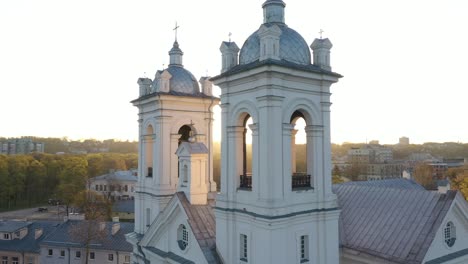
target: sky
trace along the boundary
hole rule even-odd
[[[154,79],[154,73],[169,62],[168,52],[173,44],[175,22],[179,25],[178,40],[184,55],[184,66],[198,79],[202,76],[215,76],[221,72],[220,43],[231,38],[240,48],[249,35],[259,28],[262,22],[262,0],[172,0],[168,1],[146,0],[1,0],[0,5],[0,137],[36,136],[41,137],[67,137],[73,140],[92,138],[101,139],[138,140],[137,108],[129,103],[138,97],[137,78],[146,76]],[[396,144],[401,136],[409,137],[411,143],[438,142],[468,142],[467,102],[468,82],[466,75],[468,56],[468,1],[464,0],[300,0],[284,0],[286,4],[286,24],[300,33],[310,45],[323,28],[323,37],[329,38],[334,45],[331,52],[331,64],[334,71],[345,76],[332,86],[331,138],[333,143],[379,141],[383,144]],[[215,132],[220,130],[220,114],[216,112]],[[221,138],[217,132],[215,140]]]

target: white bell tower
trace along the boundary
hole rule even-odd
[[[309,46],[299,34],[284,24],[284,13],[285,3],[281,0],[268,0],[263,4],[264,14],[264,24],[248,38],[240,52],[239,62],[212,79],[221,89],[222,127],[222,140],[221,191],[216,200],[216,238],[217,250],[225,263],[310,263],[333,264],[339,263],[339,250],[338,227],[339,212],[336,195],[332,193],[331,185],[330,96],[330,87],[342,76],[321,65],[312,64]],[[295,124],[298,119],[305,120],[305,158],[301,169],[296,160],[296,129]],[[251,130],[251,145],[247,139],[246,130]],[[321,45],[321,49],[331,46]],[[250,118],[251,124],[246,123]]]
[[[168,202],[177,190],[180,177],[179,157],[175,154],[181,143],[187,142],[191,135],[201,144],[207,147],[205,160],[202,168],[207,176],[203,178],[204,183],[199,183],[205,192],[216,192],[217,186],[213,179],[212,129],[213,119],[213,107],[219,103],[219,99],[212,96],[211,83],[206,76],[200,80],[203,90],[201,90],[195,78],[182,64],[183,53],[176,40],[169,53],[171,62],[167,68],[157,72],[154,79],[142,78],[138,80],[140,87],[140,97],[132,102],[139,110],[139,159],[138,180],[135,197],[135,232],[142,235],[153,222],[157,215],[164,209]]]

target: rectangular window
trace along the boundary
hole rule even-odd
[[[300,259],[301,263],[305,263],[309,262],[308,246],[309,242],[308,239],[309,241],[308,235],[304,235],[300,237]]]
[[[60,252],[60,256],[63,257],[65,257],[65,250],[61,250]]]
[[[12,264],[19,264],[19,258],[17,257],[12,257]]]
[[[95,258],[95,252],[90,252],[89,255],[90,253],[89,258],[90,260],[94,260]]]
[[[28,257],[27,260],[27,264],[34,264],[34,257]]]
[[[108,259],[109,261],[113,261],[114,257],[113,254],[108,254]]]
[[[97,184],[95,187],[96,192],[97,191],[99,190],[99,186]]]
[[[240,260],[246,262],[248,262],[248,248],[247,235],[241,234],[240,237]]]
[[[2,264],[8,264],[8,256],[2,256]]]
[[[48,249],[48,256],[52,256],[53,254],[53,249]]]
[[[3,233],[3,237],[5,240],[9,240],[10,238],[10,234],[6,233],[4,235]]]
[[[76,259],[77,258],[81,258],[81,251],[76,251],[75,254]]]
[[[129,264],[130,262],[130,256],[129,255],[125,255],[124,258],[124,264]]]

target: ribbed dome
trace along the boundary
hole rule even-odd
[[[166,69],[172,76],[170,80],[170,91],[179,93],[190,94],[199,94],[200,92],[199,86],[193,74],[184,68],[180,66],[171,66]]]
[[[280,39],[280,53],[279,55],[281,59],[291,62],[304,65],[309,65],[311,62],[311,57],[310,50],[306,42],[299,33],[283,24],[276,24],[281,28],[282,32]],[[258,29],[246,40],[240,52],[240,64],[247,64],[255,61],[260,58],[260,39],[258,35]]]

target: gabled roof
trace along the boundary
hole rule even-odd
[[[18,221],[0,221],[0,232],[10,233],[15,232],[32,224],[30,223],[32,222]]]
[[[27,227],[28,229],[28,234],[22,239],[4,240],[0,240],[0,251],[24,252],[35,253],[40,253],[40,242],[50,233],[56,229],[60,222],[52,221],[37,221],[35,222],[21,222],[24,223],[28,223]],[[35,229],[42,229],[42,235],[35,240]],[[10,224],[15,225],[14,221],[8,221]]]
[[[138,178],[134,175],[134,171],[130,171],[132,170],[128,171],[119,171],[113,172],[92,178],[90,180],[92,181],[101,180],[105,180],[126,181],[132,181],[137,182]]]
[[[187,198],[183,192],[177,192],[176,195],[183,207],[188,217],[188,222],[194,235],[198,242],[198,243],[204,254],[208,263],[221,263],[218,255],[216,251],[216,225],[213,207],[215,205],[211,203],[204,205],[193,205],[189,202]]]
[[[120,230],[113,236],[111,231],[112,229],[113,222],[106,222],[106,235],[104,239],[97,241],[92,241],[90,244],[90,248],[96,249],[109,250],[119,251],[132,252],[133,248],[131,244],[127,242],[124,235],[133,231],[134,229],[134,223],[129,223],[119,222],[120,226]],[[85,220],[69,220],[61,224],[55,231],[50,234],[42,241],[41,245],[47,245],[59,247],[82,247],[85,246],[81,244],[77,238],[71,235],[71,230],[74,226]]]
[[[398,178],[396,179],[375,180],[373,181],[351,181],[344,183],[336,185],[337,186],[351,186],[349,185],[358,186],[378,187],[383,188],[404,189],[413,190],[411,189],[418,190],[426,190],[422,186],[415,182],[415,181],[402,178]]]
[[[397,263],[411,264],[416,263],[421,263],[434,238],[436,233],[456,196],[456,192],[450,191],[445,194],[421,190],[408,183],[396,182],[387,186],[388,182],[377,181],[369,182],[338,184],[333,186],[333,190],[338,196],[339,204],[342,210],[340,217],[340,243],[342,247],[352,249]]]

